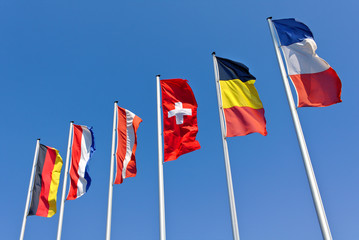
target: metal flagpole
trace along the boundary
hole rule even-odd
[[[276,38],[275,31],[273,24],[270,17],[267,19],[269,26],[275,50],[281,73],[289,105],[297,136],[307,176],[318,219],[321,227],[322,235],[325,240],[332,240],[332,238],[330,230],[322,201],[317,183],[314,172],[305,140],[298,115],[296,109],[286,72],[282,58]]]
[[[30,197],[31,190],[33,185],[33,181],[35,169],[35,167],[37,163],[38,155],[39,151],[40,139],[37,139],[35,151],[33,163],[29,185],[27,197],[25,208],[22,225],[20,237],[20,240],[23,240],[24,236],[25,229],[27,216],[28,212]]]
[[[61,205],[60,209],[58,227],[57,236],[57,240],[60,240],[61,238],[62,229],[63,217],[64,210],[65,198],[67,182],[68,173],[69,159],[71,148],[71,141],[73,126],[74,121],[71,121],[70,123],[70,127],[68,141],[67,151],[65,168],[63,184],[62,192]]]
[[[231,172],[228,150],[228,148],[226,138],[226,131],[224,122],[223,109],[220,88],[218,68],[218,64],[215,55],[214,51],[212,54],[213,55],[213,59],[215,75],[215,79],[217,94],[218,103],[219,111],[220,124],[221,128],[224,157],[226,171],[227,183],[229,198],[230,208],[232,227],[233,238],[234,240],[238,240],[240,239],[239,234],[238,224],[236,210],[234,194]]]
[[[106,236],[106,240],[110,240],[111,232],[111,227],[112,207],[113,185],[114,167],[115,147],[116,126],[117,106],[118,101],[115,101],[114,104],[113,126],[112,141],[111,154],[110,173],[109,186],[108,205],[107,217]]]
[[[157,85],[157,109],[158,141],[158,161],[159,183],[159,204],[160,226],[160,240],[165,240],[166,238],[165,218],[165,214],[164,193],[164,189],[163,168],[163,160],[162,139],[162,129],[161,114],[160,93],[160,75],[156,75]]]

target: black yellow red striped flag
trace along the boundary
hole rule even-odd
[[[58,150],[44,145],[40,144],[36,168],[36,172],[33,187],[31,204],[28,215],[35,215],[45,217],[52,217],[56,212],[56,205],[57,193],[60,179],[60,175],[63,162]]]
[[[218,69],[222,104],[226,123],[226,137],[243,136],[252,133],[257,132],[263,135],[267,135],[266,122],[264,115],[264,109],[254,84],[256,79],[249,71],[248,67],[241,63],[224,58],[216,57]]]

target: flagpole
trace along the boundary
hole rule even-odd
[[[26,224],[30,199],[31,190],[33,185],[33,181],[35,169],[35,167],[37,163],[38,155],[39,151],[40,139],[37,139],[35,151],[33,163],[31,174],[28,191],[25,208],[22,225],[20,237],[20,240],[23,240]]]
[[[74,121],[71,121],[70,123],[70,127],[68,141],[67,151],[65,168],[62,192],[61,205],[60,209],[58,227],[57,236],[57,240],[60,240],[61,238],[62,230],[63,216],[64,210],[65,198],[67,182],[68,173],[69,159],[71,148],[71,141],[73,125]]]
[[[159,200],[160,230],[160,240],[165,240],[166,238],[165,218],[165,214],[164,193],[164,188],[163,167],[163,160],[162,139],[162,129],[161,114],[160,93],[160,75],[156,75],[157,89],[157,109],[158,141],[158,162],[159,184]]]
[[[219,114],[221,130],[225,165],[227,181],[228,193],[229,197],[230,209],[232,228],[233,238],[234,240],[238,240],[240,239],[239,234],[238,224],[236,210],[234,194],[232,179],[231,172],[229,156],[227,143],[226,138],[226,130],[224,121],[222,101],[221,97],[220,88],[218,69],[218,64],[215,55],[215,51],[211,54],[213,55],[213,59],[215,75],[215,80],[217,93],[217,97],[219,110]]]
[[[112,208],[113,188],[114,164],[115,150],[116,125],[117,107],[117,105],[118,101],[115,101],[114,104],[113,126],[112,139],[111,155],[110,170],[109,188],[108,203],[107,219],[106,232],[106,240],[110,240],[111,234],[111,228]]]
[[[322,201],[317,183],[312,165],[304,136],[298,115],[296,109],[292,94],[288,80],[282,57],[279,48],[278,41],[277,43],[275,32],[271,18],[272,17],[267,18],[276,54],[282,77],[289,105],[299,144],[306,172],[310,187],[311,192],[317,215],[320,225],[323,239],[328,240],[332,240],[332,238],[329,226]]]

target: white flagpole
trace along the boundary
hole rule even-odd
[[[219,78],[218,68],[218,64],[215,55],[214,51],[212,54],[213,55],[213,59],[215,75],[215,79],[217,94],[218,103],[219,111],[220,124],[221,128],[224,157],[226,173],[229,199],[230,207],[231,218],[233,238],[234,240],[238,240],[240,239],[239,234],[238,224],[236,210],[234,194],[230,165],[228,149],[226,138],[226,130],[224,121],[222,101],[221,96]]]
[[[25,208],[22,225],[20,237],[20,240],[23,240],[25,231],[26,223],[28,212],[30,197],[31,192],[32,190],[35,167],[37,163],[38,155],[39,151],[40,139],[37,139],[35,151],[33,163],[29,185],[27,197]]]
[[[60,240],[61,238],[62,231],[63,215],[64,211],[65,199],[66,190],[68,174],[69,158],[71,150],[71,141],[73,126],[73,121],[70,122],[70,127],[68,141],[67,151],[65,168],[64,175],[63,185],[62,192],[61,205],[60,209],[58,227],[57,236],[57,240]]]
[[[106,240],[110,240],[111,234],[111,227],[112,207],[113,185],[114,167],[115,147],[116,127],[117,105],[118,101],[115,101],[114,104],[113,126],[112,141],[111,153],[110,172],[109,186],[108,205],[107,217],[106,236]]]
[[[165,240],[166,238],[165,217],[165,213],[164,192],[164,188],[163,167],[163,160],[162,139],[162,128],[161,113],[160,92],[160,75],[156,75],[157,87],[157,109],[158,141],[158,161],[159,183],[159,200],[160,230],[160,240]]]
[[[306,172],[310,187],[311,192],[322,233],[323,239],[328,240],[332,240],[332,238],[330,230],[322,201],[317,183],[314,172],[305,140],[298,115],[296,109],[292,94],[288,80],[282,57],[279,48],[280,48],[276,39],[275,30],[272,23],[271,17],[267,18],[275,50],[281,73],[288,101],[298,140]]]

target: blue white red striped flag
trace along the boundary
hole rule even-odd
[[[273,20],[281,45],[285,59],[286,60],[288,73],[297,91],[298,101],[297,100],[298,107],[322,107],[341,102],[341,82],[337,74],[330,65],[316,54],[317,45],[316,44],[311,30],[304,24],[292,18],[287,19]]]
[[[92,155],[95,150],[94,137],[92,129],[85,126],[77,125],[73,125],[73,131],[72,154],[71,159],[70,178],[71,180],[69,192],[66,200],[72,200],[76,199],[86,193],[89,188],[91,183],[91,179],[88,173],[88,163]]]

